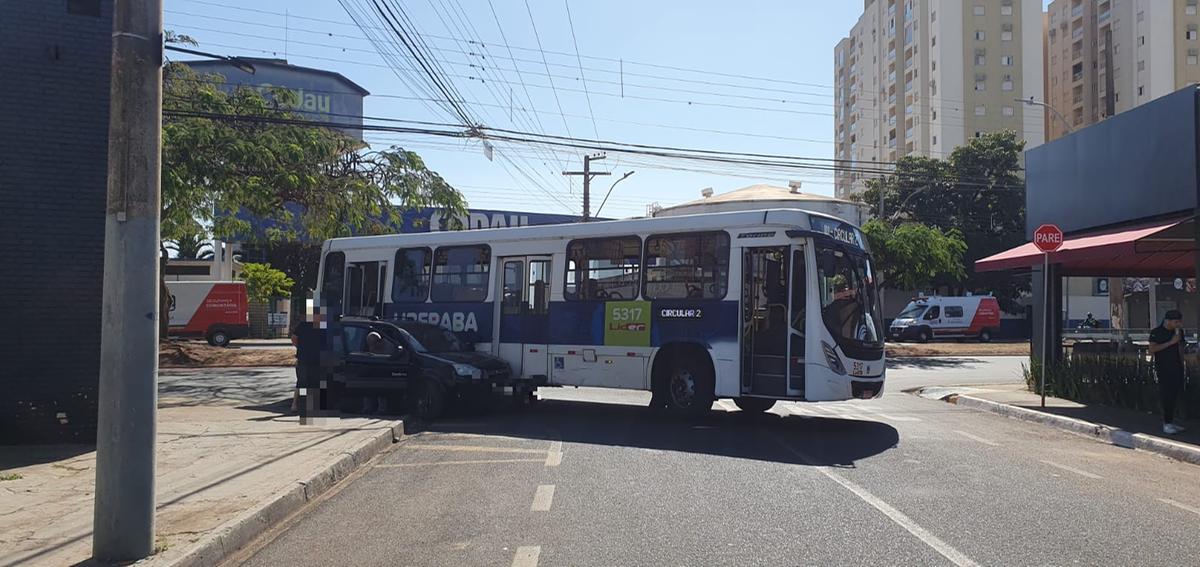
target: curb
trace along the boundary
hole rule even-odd
[[[1149,435],[1131,432],[1099,424],[982,399],[967,395],[948,396],[947,401],[956,405],[989,412],[1021,420],[1047,425],[1069,432],[1091,437],[1101,441],[1125,448],[1135,449],[1157,454],[1188,463],[1200,465],[1200,447],[1179,443]]]
[[[170,567],[216,567],[229,556],[321,495],[404,436],[404,419],[393,421],[376,435],[354,446],[314,475],[290,488],[277,493],[264,502],[246,511],[218,527],[196,543],[183,555],[163,563]]]

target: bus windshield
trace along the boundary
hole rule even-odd
[[[852,252],[841,247],[825,246],[818,249],[818,279],[823,320],[837,342],[844,347],[882,347],[883,338],[876,285],[870,258],[864,254]]]

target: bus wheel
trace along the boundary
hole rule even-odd
[[[210,345],[218,347],[225,347],[229,345],[231,340],[229,335],[224,329],[213,329],[207,334],[206,339]]]
[[[979,341],[985,343],[990,342],[992,338],[990,329],[983,329],[980,333],[979,337]]]
[[[441,416],[445,408],[445,391],[441,385],[432,380],[423,379],[418,382],[417,387],[413,392],[412,411],[419,418],[425,421],[431,421]]]
[[[679,356],[675,360],[668,372],[665,386],[666,402],[669,409],[683,413],[698,415],[711,410],[714,397],[715,384],[712,370],[705,360],[692,356]]]
[[[775,405],[776,401],[771,399],[743,397],[737,397],[733,401],[741,411],[751,413],[759,413],[766,412]]]

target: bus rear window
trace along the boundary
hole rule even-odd
[[[567,250],[566,283],[563,296],[568,300],[586,301],[616,299],[635,299],[639,285],[641,242],[637,236],[624,236],[620,237],[576,240],[569,243]]]
[[[729,264],[729,236],[723,232],[652,236],[646,240],[645,298],[652,299],[720,299],[726,296]]]
[[[438,248],[435,254],[432,279],[431,298],[434,302],[481,302],[486,300],[489,280],[490,262],[490,247],[485,245],[473,246],[449,247]]]
[[[345,254],[341,252],[330,252],[325,257],[322,269],[322,277],[321,302],[327,307],[342,308],[344,289]]]
[[[430,248],[418,248],[400,249],[396,251],[392,295],[392,300],[396,302],[423,302],[428,297],[430,282]]]

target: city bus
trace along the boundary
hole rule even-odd
[[[503,358],[511,366],[510,376],[534,387],[582,386],[646,390],[652,392],[652,405],[689,413],[708,411],[717,399],[732,399],[743,411],[767,411],[777,400],[822,401],[877,398],[882,395],[885,372],[884,340],[875,269],[863,232],[843,220],[804,210],[775,209],[541,226],[339,238],[323,244],[317,298],[332,345],[337,345],[341,317],[423,321],[452,331],[465,345]]]

